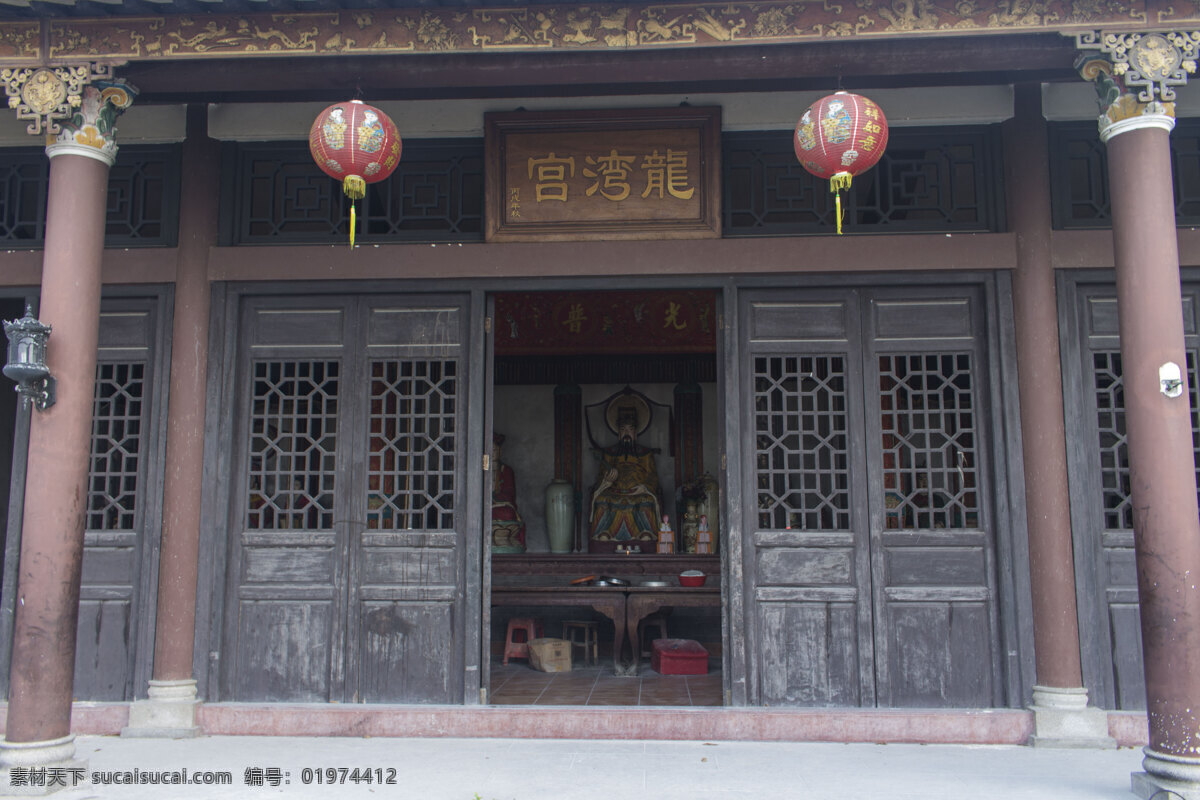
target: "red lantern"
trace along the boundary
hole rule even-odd
[[[868,170],[876,164],[885,150],[888,138],[888,126],[882,110],[873,101],[858,95],[840,91],[811,104],[799,121],[794,136],[794,152],[804,168],[817,177],[829,179],[836,203],[837,233],[842,234],[842,212],[839,192],[850,187],[852,177]]]
[[[394,123],[384,112],[359,100],[331,105],[320,113],[311,127],[309,138],[310,151],[317,164],[325,173],[342,182],[344,192],[353,202],[365,197],[366,184],[384,180],[392,174],[399,162],[402,148],[402,142]],[[350,241],[354,247],[356,223],[356,206],[351,202]]]

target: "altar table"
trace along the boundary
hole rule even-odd
[[[643,619],[663,608],[680,607],[720,607],[720,586],[686,587],[596,586],[548,585],[542,584],[493,584],[491,602],[493,606],[589,606],[614,622],[614,672],[618,675],[636,675],[640,656],[640,644],[637,640],[639,625]],[[626,639],[629,643],[632,662],[624,665],[622,659]]]

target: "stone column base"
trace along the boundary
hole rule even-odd
[[[75,758],[74,734],[57,739],[33,742],[11,742],[0,739],[0,797],[46,796],[59,791],[71,789],[90,783],[86,761]]]
[[[1200,800],[1200,759],[1159,753],[1148,747],[1143,750],[1145,756],[1142,762],[1146,772],[1131,773],[1131,789],[1134,795],[1145,800]]]
[[[130,705],[129,724],[121,732],[121,737],[164,738],[180,739],[198,736],[200,732],[196,722],[196,710],[200,704],[197,698],[197,685],[194,679],[163,681],[149,680],[148,699],[136,701]]]
[[[1116,741],[1108,734],[1108,713],[1101,709],[1088,707],[1087,689],[1081,688],[1063,688],[1035,686],[1033,692],[1034,733],[1029,742],[1030,746],[1045,747],[1116,749]]]

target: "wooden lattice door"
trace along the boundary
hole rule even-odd
[[[1126,411],[1116,289],[1105,275],[1104,283],[1070,282],[1064,295],[1064,368],[1065,402],[1080,413],[1066,415],[1068,436],[1075,445],[1069,452],[1072,517],[1084,679],[1090,698],[1101,707],[1125,710],[1144,710],[1146,703],[1132,495],[1126,424]],[[1197,476],[1200,480],[1200,384],[1197,378],[1197,363],[1200,358],[1200,286],[1189,280],[1181,285],[1186,367],[1191,398],[1192,430]]]
[[[164,357],[160,347],[165,331],[159,298],[106,298],[101,307],[89,468],[89,478],[75,660],[74,697],[102,702],[130,700],[144,690],[151,673],[157,582],[157,554],[161,528],[163,391]]]
[[[228,566],[221,695],[231,699],[368,702],[451,702],[462,693],[462,528],[465,521],[462,345],[466,320],[461,297],[247,300],[240,323],[244,332],[239,403],[246,415],[238,430]]]
[[[1001,701],[993,534],[986,506],[988,401],[981,293],[972,291],[846,290],[743,292],[743,425],[754,437],[743,471],[744,490],[752,508],[744,547],[750,696],[769,705],[989,707]]]

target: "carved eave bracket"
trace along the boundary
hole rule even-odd
[[[1123,131],[1146,127],[1160,127],[1170,131],[1174,126],[1176,94],[1173,87],[1186,85],[1188,75],[1195,73],[1200,42],[1200,31],[1136,33],[1089,32],[1075,35],[1076,45],[1081,52],[1075,66],[1083,78],[1095,84],[1101,113],[1098,119],[1101,140],[1105,141]]]
[[[87,63],[44,67],[21,67],[0,69],[0,78],[7,94],[9,107],[15,110],[19,119],[31,120],[27,128],[28,134],[54,136],[61,132],[60,122],[73,118],[82,105],[85,88],[97,81],[113,81],[113,63]]]

